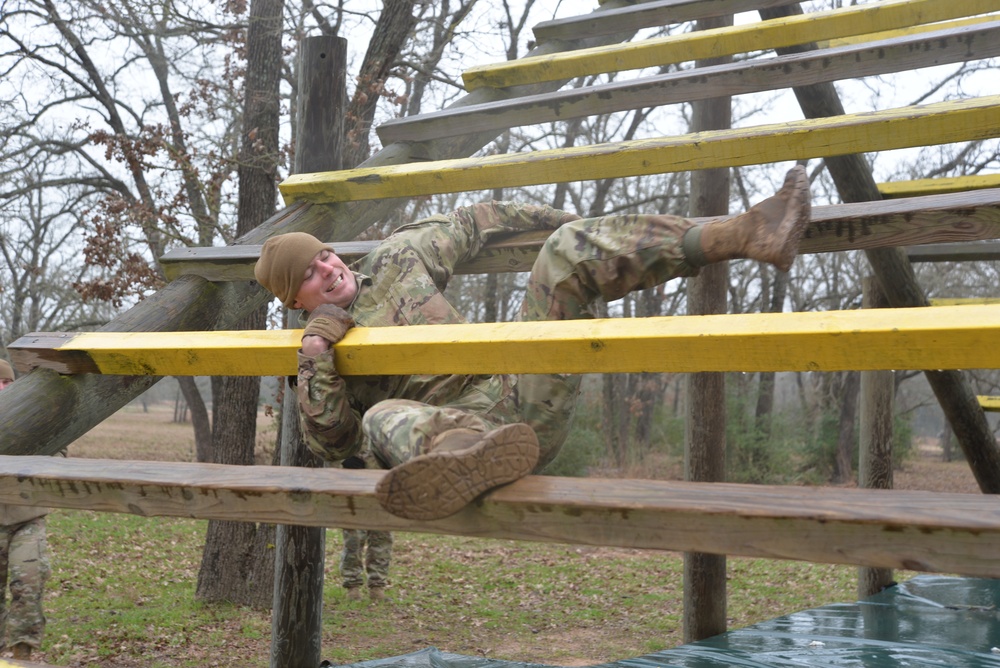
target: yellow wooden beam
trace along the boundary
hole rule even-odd
[[[951,306],[984,305],[1000,305],[1000,298],[977,298],[934,298],[930,300],[931,306]]]
[[[1000,174],[981,174],[967,176],[921,179],[880,183],[877,188],[884,198],[892,198],[934,195],[974,190],[1000,187]]]
[[[544,322],[414,326],[393,328],[354,328],[336,347],[337,370],[344,375],[639,372],[766,371],[832,371],[839,370],[1000,368],[1000,307],[993,305],[798,313],[689,316]],[[13,362],[21,370],[44,366],[62,373],[92,373],[134,375],[294,375],[301,330],[272,331],[30,334],[8,345]]]
[[[462,76],[469,91],[482,87],[502,88],[545,81],[569,80],[577,77],[642,68],[765,50],[861,34],[880,32],[996,11],[996,0],[902,0],[897,2],[880,2],[753,23],[621,44],[532,57],[470,68]]]
[[[977,398],[980,405],[985,411],[992,412],[1000,412],[1000,396],[978,396]]]
[[[1000,136],[1000,95],[840,116],[694,134],[531,152],[405,164],[385,167],[291,175],[279,186],[286,202],[306,201],[323,203],[412,196],[651,174],[766,163],[984,139]]]
[[[821,41],[816,44],[820,48],[831,48],[854,45],[869,42],[921,34],[939,30],[946,30],[995,21],[1000,18],[1000,14],[991,14],[929,24],[918,25],[900,29],[868,34],[863,34],[847,37]]]

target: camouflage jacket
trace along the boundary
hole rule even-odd
[[[549,207],[494,201],[461,208],[450,214],[434,216],[399,228],[376,249],[350,266],[359,279],[359,292],[349,311],[358,326],[371,327],[461,323],[466,320],[442,295],[457,265],[474,257],[491,237],[512,231],[554,228],[578,217]],[[403,399],[439,406],[450,406],[483,413],[510,398],[516,382],[513,376],[424,375],[353,377],[342,378],[335,373],[332,351],[312,358],[299,356],[299,391],[303,438],[308,446],[324,459],[338,461],[357,455],[365,456],[360,419],[373,404],[389,399]]]

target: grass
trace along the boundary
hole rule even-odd
[[[589,665],[634,657],[682,643],[682,558],[679,554],[403,533],[397,534],[388,603],[349,602],[343,594],[337,571],[341,539],[338,529],[327,534],[326,580],[324,594],[323,657],[338,664],[400,655],[431,646],[461,654],[552,665]],[[270,613],[231,605],[205,605],[194,598],[206,522],[55,509],[48,521],[53,568],[45,599],[49,624],[39,658],[53,665],[156,668],[184,666],[250,668],[269,665]],[[855,599],[856,568],[796,562],[729,558],[728,563],[728,627],[737,628],[799,610]],[[169,424],[169,416],[124,413],[97,428],[70,448],[70,456],[110,456],[165,460],[186,458],[190,426]],[[128,444],[142,441],[141,458]]]

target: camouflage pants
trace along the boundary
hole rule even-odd
[[[393,538],[391,532],[368,530],[343,529],[343,547],[340,564],[342,583],[345,588],[364,587],[366,573],[368,588],[387,587],[392,552]]]
[[[22,642],[37,650],[40,646],[46,622],[42,607],[44,588],[50,572],[47,549],[45,516],[42,516],[17,525],[0,526],[0,648],[5,634],[8,647]],[[10,594],[9,606],[6,595],[8,587]]]
[[[532,268],[520,314],[521,321],[533,321],[593,318],[592,305],[599,299],[612,302],[635,290],[653,287],[674,278],[697,275],[698,269],[686,261],[683,249],[683,234],[694,225],[681,217],[661,215],[628,215],[576,220],[561,226],[546,240]],[[506,423],[524,421],[534,428],[539,437],[541,456],[536,471],[540,471],[556,456],[570,429],[581,377],[567,374],[520,374],[515,391],[499,404],[479,412],[399,400],[382,401],[364,415],[363,431],[371,439],[373,451],[387,466],[394,466],[426,450],[430,438],[442,431],[460,426],[482,432]]]

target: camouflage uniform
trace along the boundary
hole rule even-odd
[[[47,550],[45,516],[49,511],[43,508],[0,504],[0,601],[0,649],[5,635],[8,647],[21,643],[37,650],[40,646],[46,622],[42,607],[44,588],[50,572]],[[9,585],[10,603],[8,608],[6,593]]]
[[[342,529],[343,544],[340,562],[340,570],[343,588],[348,589],[361,587],[366,585],[370,588],[386,587],[389,583],[389,572],[391,561],[393,538],[392,533],[387,531],[352,529]],[[360,456],[352,456],[340,464],[345,468],[379,468],[378,462],[372,457],[366,441]]]
[[[528,321],[593,317],[589,307],[596,299],[615,300],[636,289],[651,287],[675,277],[696,275],[698,270],[684,259],[683,235],[694,224],[674,216],[634,215],[585,219],[548,207],[496,202],[475,205],[401,227],[375,250],[350,267],[359,277],[359,293],[348,310],[359,327],[465,322],[442,294],[457,265],[475,256],[491,237],[522,230],[559,228],[542,247],[529,279],[520,319]],[[507,423],[527,422],[538,434],[541,451],[538,471],[554,458],[567,434],[579,386],[579,377],[567,375],[433,375],[346,377],[336,375],[332,350],[315,357],[299,356],[298,389],[303,438],[312,450],[327,460],[342,460],[361,451],[364,435],[370,439],[373,453],[383,466],[392,468],[425,451],[434,436],[448,429],[465,428],[485,432]]]

